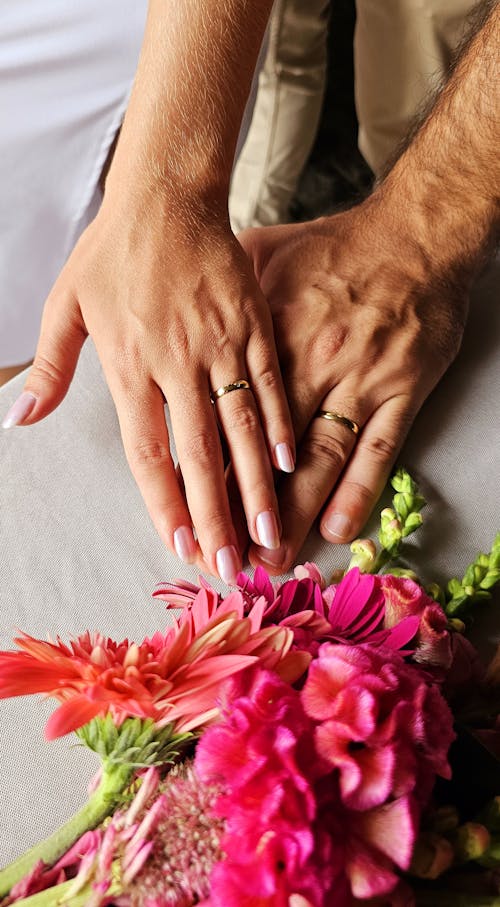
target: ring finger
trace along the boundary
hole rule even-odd
[[[297,467],[294,474],[286,478],[280,486],[279,500],[283,526],[282,544],[277,551],[267,552],[261,547],[251,547],[250,558],[252,564],[262,563],[274,572],[285,572],[290,566],[301,547],[314,521],[327,500],[351,456],[362,428],[370,415],[369,407],[352,394],[342,394],[340,388],[336,388],[325,398],[310,424],[299,449]]]
[[[230,458],[244,507],[250,536],[253,541],[267,549],[279,548],[281,531],[278,513],[278,507],[271,466],[256,404],[250,384],[246,377],[245,365],[234,358],[223,364],[217,362],[217,367],[212,369],[212,395],[219,422],[227,442]]]

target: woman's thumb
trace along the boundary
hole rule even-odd
[[[1,423],[3,428],[36,423],[52,412],[63,399],[67,392],[74,374],[80,352],[88,333],[85,327],[78,302],[74,296],[58,294],[53,290],[45,305],[38,344],[34,360],[25,383],[23,391],[11,407]]]

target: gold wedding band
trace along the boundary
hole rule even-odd
[[[239,379],[235,381],[220,387],[210,393],[210,399],[213,404],[216,400],[228,393],[234,391],[243,389],[247,390],[251,390],[250,385],[245,379]]]
[[[353,434],[357,435],[360,429],[358,423],[336,412],[324,410],[319,410],[315,416],[320,417],[329,421],[334,421],[340,423],[350,430]]]

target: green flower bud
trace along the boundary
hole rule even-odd
[[[396,470],[391,479],[391,484],[395,491],[400,492],[409,492],[413,493],[416,487],[414,482],[409,474],[405,469],[401,467]]]
[[[426,593],[443,607],[444,607],[446,601],[445,596],[444,590],[436,583],[432,583],[425,587]]]
[[[420,585],[420,581],[418,576],[415,572],[410,569],[400,568],[395,568],[391,567],[389,571],[391,575],[398,577],[402,577],[411,579]]]
[[[489,590],[494,586],[500,581],[500,567],[496,567],[489,570],[481,581],[480,584],[481,589]]]
[[[402,533],[403,537],[406,537],[413,532],[422,525],[423,521],[423,516],[419,513],[411,512],[405,522],[404,527]]]
[[[455,851],[456,859],[461,862],[467,862],[472,860],[476,860],[484,855],[488,851],[491,842],[490,833],[484,825],[476,822],[466,822],[457,829],[451,840]]]
[[[409,871],[411,875],[424,879],[436,879],[446,871],[452,864],[454,860],[454,849],[447,839],[431,832],[429,832],[420,836],[415,845]]]
[[[362,573],[370,573],[375,561],[377,553],[377,549],[375,543],[370,539],[356,539],[351,543],[350,548],[352,555],[348,566],[348,570],[357,566]]]
[[[413,496],[407,493],[399,492],[393,498],[393,507],[398,517],[404,522],[407,518],[412,508],[412,504]]]
[[[483,866],[490,869],[496,869],[500,868],[500,835],[494,835],[491,839],[490,845],[487,851],[477,861]]]
[[[464,622],[458,618],[451,618],[449,621],[449,625],[453,630],[462,634],[465,632],[466,626]]]
[[[381,526],[379,534],[379,539],[382,546],[386,549],[390,551],[400,543],[402,535],[402,526],[396,515],[394,510],[390,508],[385,508],[381,514]]]

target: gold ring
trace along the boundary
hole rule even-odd
[[[357,435],[360,429],[359,425],[354,421],[333,411],[319,410],[315,416],[328,420],[337,422],[343,425],[350,430],[353,434]]]
[[[210,393],[210,398],[212,403],[224,395],[233,391],[240,390],[240,389],[251,390],[250,385],[245,379],[239,379],[235,381],[220,387]]]

